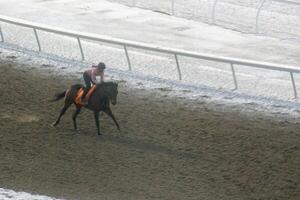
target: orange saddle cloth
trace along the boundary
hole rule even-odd
[[[84,92],[84,89],[82,88],[80,88],[77,93],[75,100],[75,103],[79,105],[83,106],[86,104],[81,101],[81,98]],[[85,97],[86,101],[88,101],[95,90],[96,86],[97,85],[93,85],[89,90]]]

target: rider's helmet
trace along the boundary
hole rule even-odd
[[[99,65],[98,63],[97,68],[102,69],[102,70],[106,68],[106,66],[103,62],[99,62]]]

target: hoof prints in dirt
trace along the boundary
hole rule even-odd
[[[17,58],[16,56],[6,56],[6,58],[11,59],[13,60]]]
[[[19,191],[26,191],[69,199],[179,199],[205,199],[209,200],[222,199],[285,199],[296,200],[299,193],[299,140],[299,124],[281,123],[259,116],[249,118],[240,113],[216,112],[201,101],[190,109],[184,99],[165,97],[154,95],[162,90],[149,91],[129,88],[120,86],[119,101],[113,110],[122,127],[122,135],[118,136],[118,132],[110,118],[105,115],[100,117],[100,125],[104,135],[99,138],[97,134],[92,113],[86,110],[82,112],[78,118],[78,125],[81,129],[80,134],[73,134],[72,109],[64,116],[59,127],[53,128],[48,125],[58,117],[63,102],[51,103],[44,100],[72,84],[75,79],[63,79],[49,75],[45,76],[33,73],[27,67],[22,67],[23,72],[8,65],[18,65],[10,60],[1,64],[0,73],[6,75],[1,77],[0,84],[2,106],[0,108],[0,172],[0,186],[7,188],[15,188]]]

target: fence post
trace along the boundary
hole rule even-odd
[[[182,80],[182,76],[179,63],[177,54],[174,54],[177,68],[178,74],[179,81],[180,80]]]
[[[291,79],[293,87],[295,100],[296,99],[298,98],[297,93],[295,82],[294,77],[292,72],[290,72]]]
[[[129,71],[131,71],[132,70],[131,65],[130,59],[126,45],[124,45],[124,48],[125,52],[128,65]]]
[[[215,11],[217,3],[218,0],[215,0],[213,5],[212,12],[212,17],[211,15],[212,19],[212,24],[215,24]]]
[[[82,60],[86,60],[85,59],[82,47],[81,42],[79,37],[77,37],[77,39],[79,47],[81,54]]]
[[[238,88],[238,86],[236,76],[234,67],[233,63],[230,63],[233,77],[235,88],[233,90],[239,89]]]
[[[38,46],[39,51],[41,51],[41,47],[39,39],[37,32],[35,28],[33,28],[35,36]]]
[[[175,7],[174,3],[175,4],[174,0],[171,0],[171,3],[172,15],[174,15],[174,5]]]
[[[4,42],[4,39],[2,29],[0,25],[0,30],[1,42]]]
[[[256,16],[256,30],[255,30],[257,34],[258,32],[258,23],[259,17],[261,10],[262,9],[264,4],[266,1],[267,0],[263,0],[259,8],[258,9]]]

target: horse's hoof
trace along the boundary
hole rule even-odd
[[[52,123],[53,128],[54,127],[59,123],[54,122],[55,123]]]

